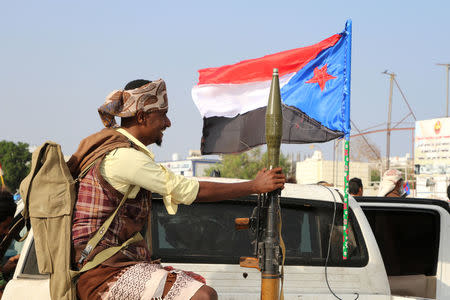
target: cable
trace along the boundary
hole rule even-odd
[[[334,225],[336,217],[337,209],[337,202],[336,198],[334,194],[330,188],[326,186],[323,186],[330,192],[333,197],[334,201],[334,205],[333,220],[332,220],[330,232],[328,244],[327,255],[325,263],[325,277],[327,286],[329,290],[337,299],[342,300],[344,300],[337,296],[331,288],[328,279],[328,275],[327,270],[329,257],[330,253],[331,245],[332,234],[334,229]],[[355,292],[356,298],[353,300],[357,300],[359,297],[359,293]]]
[[[415,115],[412,110],[412,109],[407,100],[406,97],[400,87],[397,81],[394,76],[394,81],[400,92],[411,113],[415,121],[417,120]]]
[[[372,146],[368,141],[366,137],[363,135],[361,135],[361,136],[365,142],[369,147],[371,150],[375,155],[380,162],[381,164],[382,162],[382,160],[379,153],[374,150]],[[352,126],[354,126],[356,130],[357,130],[360,135],[361,133],[361,132],[353,121],[351,121]]]
[[[336,199],[331,189],[325,186],[330,192],[332,194],[334,201],[334,205],[333,220],[332,220],[330,232],[328,244],[327,255],[325,263],[325,277],[327,286],[329,290],[337,299],[342,300],[342,299],[337,296],[331,288],[329,283],[328,278],[327,270],[329,257],[330,253],[331,245],[332,234],[333,232],[336,215],[337,209],[337,204]]]

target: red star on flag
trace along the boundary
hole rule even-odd
[[[317,66],[314,70],[314,76],[309,80],[304,83],[318,83],[322,91],[324,90],[326,82],[329,80],[338,78],[327,73],[327,64],[325,64],[320,70]]]

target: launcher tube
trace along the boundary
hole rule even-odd
[[[279,197],[280,191],[274,191],[268,194],[267,203],[267,214],[263,239],[262,244],[259,250],[260,258],[262,261],[262,268],[261,300],[275,300],[279,298],[279,291],[280,273],[279,269],[280,243],[278,232],[279,221]],[[282,115],[280,89],[279,82],[278,69],[274,69],[266,115],[266,138],[268,153],[268,168],[270,169],[279,166],[279,162],[280,148],[282,136]]]
[[[266,112],[266,118],[265,122],[266,128],[265,132],[266,134],[266,140],[268,152],[268,160],[269,168],[275,167],[279,165],[280,148],[282,136],[282,114],[281,101],[279,79],[278,73],[278,69],[274,69],[269,98],[268,104]]]

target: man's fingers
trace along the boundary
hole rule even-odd
[[[285,182],[285,180],[284,176],[272,176],[269,180],[273,182]]]
[[[284,176],[284,173],[283,175],[281,167],[277,168],[274,169],[270,170],[269,169],[270,174],[276,176]]]
[[[284,189],[284,185],[286,180],[285,174],[282,173],[282,169],[281,167],[277,167],[269,170],[266,168],[261,169],[258,173],[257,175],[259,183],[263,185],[262,187],[261,185],[261,192],[269,192],[278,189]]]
[[[257,174],[257,176],[265,173],[267,169],[266,168],[262,168],[264,169],[259,170]]]
[[[276,186],[280,185],[284,185],[285,184],[285,180],[283,179],[275,179],[271,181],[272,185]]]
[[[276,178],[285,178],[285,175],[282,173],[276,173],[272,175]]]

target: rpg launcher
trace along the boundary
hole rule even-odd
[[[250,218],[239,218],[235,220],[236,225],[236,229],[243,229],[248,228],[254,232],[256,238],[254,242],[254,253],[255,257],[240,257],[240,267],[258,268],[261,272],[261,300],[278,300],[280,296],[280,280],[281,276],[280,271],[281,256],[280,239],[281,232],[280,220],[281,216],[280,211],[280,189],[266,194],[259,195],[256,208]],[[274,69],[267,109],[266,112],[266,138],[268,154],[268,164],[267,168],[271,169],[279,166],[279,158],[282,133],[282,115],[280,91],[278,69]]]

